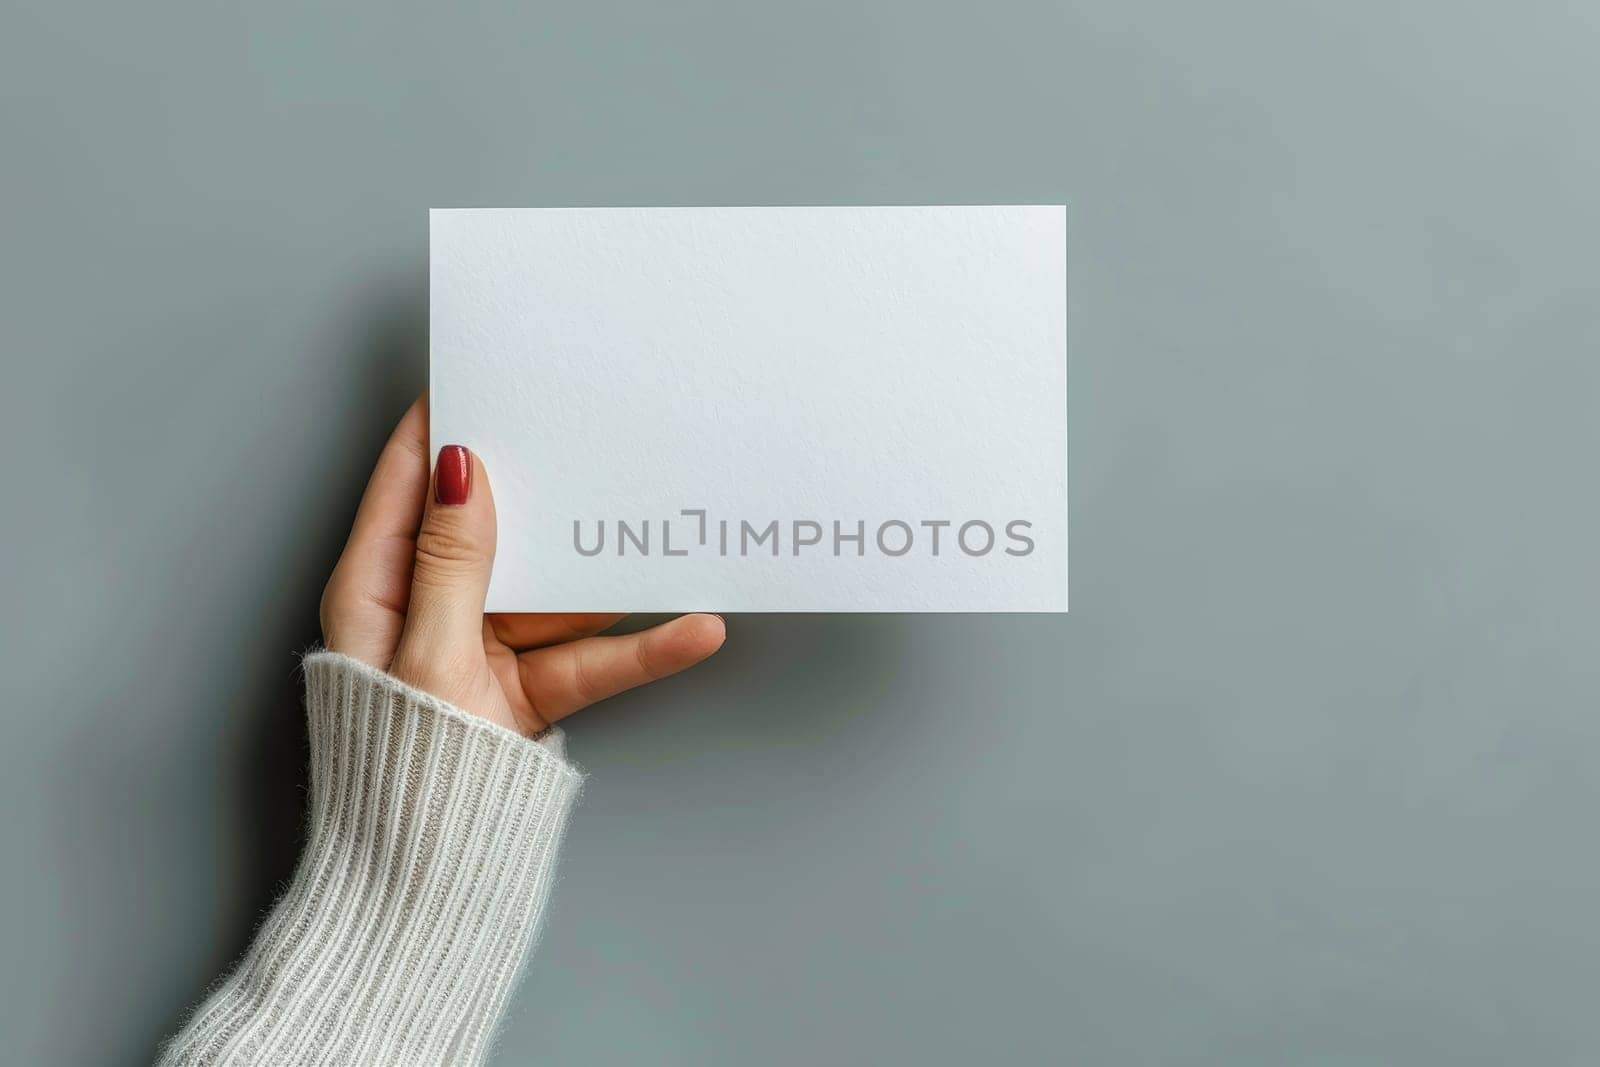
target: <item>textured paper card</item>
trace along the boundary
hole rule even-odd
[[[464,443],[484,458],[498,511],[499,538],[488,608],[521,611],[755,611],[1054,612],[1067,610],[1065,210],[1058,206],[737,208],[434,210],[430,218],[432,444]]]

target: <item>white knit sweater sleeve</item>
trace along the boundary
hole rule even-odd
[[[564,758],[559,732],[533,741],[444,703],[349,657],[321,651],[305,658],[311,761],[309,837],[295,875],[235,971],[215,990],[164,1050],[161,1064],[480,1064],[486,1057],[494,1030],[537,931],[549,892],[562,833],[583,779]]]

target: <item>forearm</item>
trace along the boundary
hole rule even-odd
[[[439,701],[347,657],[319,652],[305,659],[312,765],[310,834],[298,870],[236,971],[210,996],[165,1051],[162,1064],[259,1063],[479,1063],[482,1059],[544,912],[562,834],[582,778],[563,758],[559,735],[535,742]]]

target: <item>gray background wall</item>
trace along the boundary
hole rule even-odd
[[[121,4],[37,2],[0,13],[0,276],[5,450],[0,1053],[8,1063],[139,1063],[233,955],[291,867],[304,797],[294,652],[315,640],[315,600],[382,434],[425,378],[426,208],[435,205],[1069,202],[1073,612],[1063,617],[737,617],[715,664],[572,721],[573,750],[592,773],[545,938],[504,1037],[503,1062],[718,1064],[1580,1063],[1600,1059],[1600,900],[1596,453],[1600,11],[1583,3],[1051,3]]]

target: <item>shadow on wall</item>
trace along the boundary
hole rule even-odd
[[[237,691],[217,705],[234,708],[239,724],[226,780],[234,784],[235,795],[217,799],[232,814],[230,871],[218,882],[238,888],[225,916],[224,934],[214,946],[201,974],[150,1045],[157,1045],[176,1030],[204,989],[243,956],[253,933],[292,873],[304,838],[308,782],[308,746],[300,671],[286,668],[287,656],[320,643],[318,609],[322,588],[341,549],[358,499],[381,447],[399,417],[427,381],[427,323],[414,301],[403,301],[375,318],[366,341],[344,369],[351,384],[338,395],[337,440],[329,440],[323,454],[330,457],[317,486],[318,497],[305,500],[298,520],[283,527],[305,533],[285,548],[275,595],[259,614],[259,640],[240,652]]]
[[[568,727],[583,735],[583,751],[605,750],[610,761],[647,760],[644,765],[608,768],[637,782],[676,781],[686,767],[704,764],[715,777],[740,776],[748,766],[763,765],[779,757],[786,768],[817,759],[839,772],[852,763],[871,761],[874,738],[904,736],[924,725],[927,713],[890,697],[908,683],[904,674],[911,656],[905,645],[915,625],[927,630],[927,619],[894,614],[763,613],[727,615],[728,641],[710,662],[650,687],[648,696],[636,691],[616,697]],[[640,629],[670,616],[638,616],[629,619],[614,632]],[[653,806],[670,802],[658,795]],[[741,761],[730,769],[725,760]],[[683,796],[681,783],[672,791]]]

